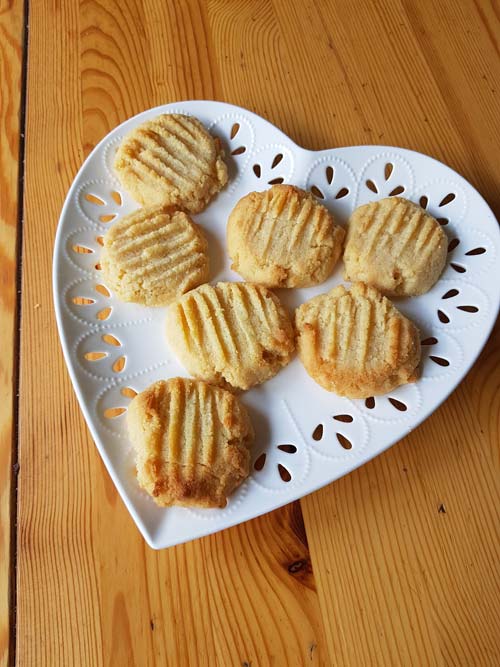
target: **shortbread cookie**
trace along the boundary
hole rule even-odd
[[[310,376],[324,388],[342,396],[353,398],[363,398],[385,393],[402,384],[415,381],[418,376],[418,366],[420,359],[419,333],[415,325],[398,311],[391,302],[374,288],[361,283],[355,283],[348,292],[344,286],[338,286],[327,293],[314,298],[299,307],[295,314],[298,352],[302,362]]]
[[[168,207],[150,207],[140,209],[116,222],[104,236],[101,263],[104,280],[121,300],[152,306],[162,306],[167,305],[189,290],[207,281],[209,274],[209,266],[207,250],[207,242],[199,227],[192,222],[186,213],[173,210]]]
[[[192,375],[221,386],[244,389],[263,382],[273,376],[290,361],[294,346],[293,328],[290,319],[276,296],[264,287],[247,283],[218,283],[215,287],[207,284],[189,292],[170,307],[167,319],[167,340],[180,361]]]
[[[136,452],[137,477],[140,486],[150,494],[159,506],[177,505],[207,507],[225,507],[228,497],[248,475],[250,458],[249,448],[253,440],[253,431],[247,412],[235,396],[229,392],[202,382],[180,378],[174,378],[167,381],[159,381],[135,397],[129,406],[127,419],[130,437]]]
[[[117,151],[114,166],[121,183],[134,199],[143,205],[171,205],[193,213],[201,212],[214,196],[227,182],[227,169],[223,159],[223,153],[219,139],[212,137],[200,122],[194,117],[177,114],[163,114],[136,127],[124,138]]]
[[[233,262],[232,268],[249,281],[272,287],[302,287],[320,284],[330,275],[341,253],[345,230],[335,224],[332,216],[326,208],[317,202],[311,194],[290,185],[276,185],[263,192],[251,192],[238,202],[229,216],[227,231],[228,252]]]
[[[415,296],[427,292],[437,281],[445,266],[447,255],[447,236],[437,221],[419,206],[406,199],[397,197],[390,197],[361,206],[355,210],[349,221],[344,258],[345,265],[344,278],[351,281],[360,280],[374,286],[387,295]]]

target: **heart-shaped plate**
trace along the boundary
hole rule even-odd
[[[137,115],[112,131],[89,155],[70,188],[60,218],[54,249],[53,282],[56,317],[65,358],[83,414],[111,477],[148,544],[159,549],[212,533],[269,511],[313,491],[360,466],[395,443],[430,415],[460,382],[476,360],[489,335],[498,313],[500,298],[499,227],[492,212],[475,189],[452,169],[429,157],[404,149],[382,146],[358,146],[311,152],[299,147],[269,122],[246,110],[227,104],[208,101],[191,101],[161,106]],[[138,124],[161,113],[187,113],[198,117],[224,144],[230,172],[229,186],[195,219],[205,230],[210,243],[212,281],[241,279],[233,272],[224,246],[227,216],[237,200],[250,191],[267,189],[271,183],[287,182],[309,190],[344,224],[355,207],[375,199],[399,194],[421,204],[442,223],[449,239],[449,261],[440,280],[429,293],[417,298],[397,300],[397,306],[417,323],[422,334],[423,372],[417,383],[400,387],[386,396],[363,400],[351,400],[326,392],[308,376],[297,358],[270,381],[243,394],[256,431],[256,442],[252,455],[252,474],[222,510],[161,509],[137,486],[133,453],[126,432],[126,409],[132,397],[158,379],[187,374],[166,346],[164,334],[165,310],[121,303],[101,279],[99,261],[102,237],[113,221],[138,207],[121,187],[112,169],[114,154],[123,136]],[[341,282],[342,261],[332,276],[319,287],[280,291],[279,296],[290,309]]]

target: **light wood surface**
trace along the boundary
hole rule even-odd
[[[100,461],[73,396],[56,333],[51,294],[51,256],[57,220],[67,189],[86,154],[113,126],[133,114],[160,103],[192,98],[220,99],[245,106],[268,118],[308,149],[370,142],[400,145],[432,154],[464,174],[481,191],[499,216],[498,157],[500,153],[499,50],[500,9],[496,3],[468,0],[460,3],[387,1],[378,3],[233,1],[185,2],[84,0],[30,2],[22,271],[17,552],[17,615],[9,633],[15,640],[17,665],[222,665],[500,665],[500,391],[500,346],[497,328],[475,368],[443,407],[404,441],[348,477],[286,508],[202,540],[156,553],[143,543]],[[15,120],[20,54],[20,25],[13,20],[8,50],[10,117],[7,123],[2,88],[2,141],[9,136],[9,161],[2,150],[2,175],[9,174],[9,187],[2,183],[2,229],[7,229],[10,257],[14,249],[17,127]],[[9,665],[5,590],[10,507],[2,485],[0,656]],[[8,490],[11,393],[2,404],[2,468]],[[13,297],[2,317],[3,366],[12,347]],[[4,281],[13,289],[13,266]]]
[[[16,321],[16,251],[18,216],[18,163],[20,136],[21,79],[22,73],[23,7],[22,1],[16,0],[5,5],[0,2],[0,348],[2,352],[0,356],[0,665],[11,665],[13,637],[10,633],[11,610],[14,605],[13,590],[13,572],[12,525],[15,509],[15,495],[16,471],[13,467],[14,450],[13,443],[14,428],[13,421],[15,397],[15,355],[17,350]]]

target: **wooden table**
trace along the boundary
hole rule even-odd
[[[265,1],[58,0],[0,1],[0,250],[1,443],[0,448],[0,664],[32,666],[156,665],[233,666],[296,665],[500,665],[500,390],[500,346],[497,327],[475,368],[442,408],[406,439],[369,464],[319,492],[261,518],[180,547],[156,553],[145,545],[107,475],[76,403],[57,338],[51,294],[51,257],[57,220],[68,187],[88,151],[115,125],[145,108],[176,100],[202,98],[230,101],[261,113],[308,149],[367,143],[397,144],[433,155],[465,175],[500,215],[500,7],[495,0],[349,2]]]

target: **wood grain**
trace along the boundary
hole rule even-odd
[[[499,570],[496,566],[500,550],[499,402],[498,398],[500,351],[497,328],[473,372],[438,412],[397,447],[332,486],[302,501],[321,603],[330,654],[338,665],[393,664],[491,665],[500,662]],[[364,115],[366,141],[408,146],[437,156],[460,171],[481,190],[499,215],[500,204],[495,183],[500,137],[498,93],[493,82],[500,78],[500,61],[494,36],[500,27],[492,7],[460,2],[454,9],[444,3],[407,3],[348,8],[331,5],[321,8],[322,26],[337,25],[337,41],[324,30],[314,52],[318,62],[335,52],[341,71],[350,68],[351,113]],[[307,11],[286,14],[291,53],[301,28],[308,19]],[[351,127],[336,126],[325,139],[349,144]],[[393,56],[381,62],[381,53]]]
[[[492,665],[500,662],[499,412],[498,372],[500,353],[497,330],[474,370],[446,404],[409,438],[358,471],[298,503],[222,533],[162,552],[152,552],[142,541],[106,473],[80,415],[62,359],[52,314],[51,261],[54,233],[65,194],[86,153],[116,124],[147,107],[180,99],[211,98],[241,104],[269,118],[308,149],[357,143],[385,143],[405,146],[433,154],[469,177],[500,214],[497,173],[500,150],[498,33],[500,11],[495,3],[466,1],[460,3],[387,1],[378,3],[292,1],[285,4],[260,0],[171,2],[124,0],[41,0],[30,7],[24,247],[23,256],[19,461],[17,663],[21,665],[260,665]]]
[[[0,348],[2,352],[0,359],[0,666],[11,665],[10,618],[12,576],[13,572],[11,545],[12,518],[16,510],[12,505],[14,495],[15,473],[13,469],[13,413],[15,392],[14,383],[16,340],[16,261],[18,206],[18,161],[20,137],[20,124],[23,24],[23,3],[17,0],[4,6],[0,4],[0,324]]]
[[[384,455],[325,490],[302,501],[323,613],[332,620],[326,628],[330,654],[335,654],[339,664],[398,664],[491,665],[498,664],[500,628],[498,605],[500,590],[500,573],[497,566],[500,531],[500,485],[498,471],[498,442],[500,347],[497,329],[471,374],[444,406],[409,437]],[[365,536],[361,544],[357,536],[361,533]]]
[[[142,7],[135,3],[65,2],[50,10],[48,3],[33,4],[30,17],[29,104],[27,112],[26,209],[23,284],[21,411],[19,502],[19,582],[17,652],[20,665],[85,665],[280,664],[327,664],[322,622],[298,503],[266,517],[194,543],[156,554],[146,547],[116,493],[83,424],[63,363],[53,319],[50,287],[51,251],[57,219],[68,187],[84,155],[118,122],[146,107],[176,98],[214,96],[218,72],[212,72],[209,57],[194,58],[195,49],[204,49],[204,9],[195,4]],[[48,49],[44,42],[49,24],[55,38]],[[170,42],[164,34],[181,35]],[[190,57],[179,46],[192,50]],[[43,72],[44,86],[37,85]]]

